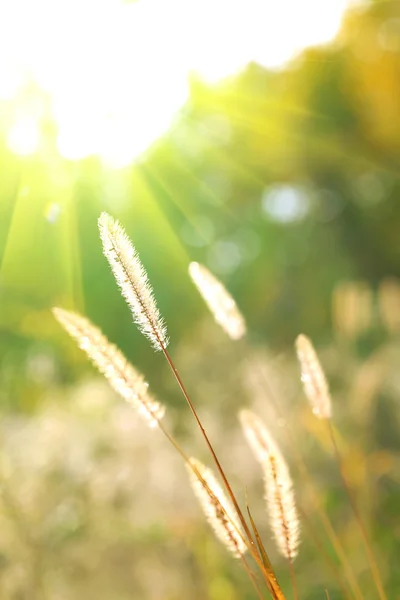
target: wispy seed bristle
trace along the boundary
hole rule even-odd
[[[194,492],[200,503],[207,519],[211,525],[217,537],[232,553],[235,557],[239,557],[244,554],[247,548],[245,544],[241,527],[236,518],[232,507],[225,495],[211,470],[204,466],[201,462],[194,458],[190,458],[190,465],[187,465],[190,479]]]
[[[117,347],[108,341],[104,334],[86,318],[78,314],[59,308],[53,308],[53,314],[70,336],[76,341],[78,345],[88,356],[96,367],[107,379],[116,392],[135,407],[150,427],[155,427],[164,414],[165,410],[164,406],[152,398],[148,391],[148,385],[141,374],[131,365]]]
[[[301,378],[303,385],[304,391],[311,405],[313,411],[316,416],[322,419],[329,419],[332,415],[331,400],[328,385],[322,368],[315,350],[311,341],[307,336],[300,334],[297,338],[295,343],[297,354],[301,369]]]
[[[121,225],[104,211],[98,219],[99,229],[103,247],[103,252],[109,263],[117,283],[123,296],[130,308],[134,319],[140,330],[150,341],[156,350],[160,350],[168,345],[166,326],[161,317],[145,270],[136,251]]]
[[[293,488],[293,484],[287,464],[278,446],[262,420],[251,411],[243,410],[238,414],[247,440],[256,458],[260,462],[264,475],[267,507],[271,529],[274,534],[280,553],[290,560],[294,559],[298,553],[299,537],[299,522]]]
[[[246,324],[234,300],[222,284],[204,266],[193,261],[189,266],[189,274],[209,308],[214,317],[215,321],[221,326],[231,339],[236,340],[241,338],[246,332]]]

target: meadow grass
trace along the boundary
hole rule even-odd
[[[197,424],[223,487],[209,468],[190,456],[162,422],[166,408],[151,396],[144,378],[98,328],[82,316],[60,308],[52,309],[56,318],[107,379],[116,392],[137,409],[149,426],[160,429],[185,462],[194,491],[217,537],[234,556],[240,560],[259,598],[271,597],[275,600],[284,600],[290,596],[282,589],[268,551],[261,538],[247,502],[247,519],[243,510],[185,385],[167,348],[168,342],[167,328],[157,306],[154,293],[137,252],[120,224],[104,212],[99,219],[99,227],[104,253],[123,296],[132,312],[133,319],[154,348],[162,353]],[[287,463],[278,444],[260,417],[246,409],[238,414],[246,438],[264,475],[266,507],[278,550],[287,560],[295,600],[303,597],[295,575],[295,559],[300,551],[300,530],[321,548],[320,535],[315,535],[309,522],[308,511],[298,508],[293,484]],[[382,600],[386,598],[381,576],[354,494],[345,474],[332,420],[332,402],[326,377],[311,341],[307,336],[300,334],[295,343],[304,391],[316,418],[325,422],[343,485],[363,542],[378,598]],[[217,278],[199,263],[190,263],[189,274],[217,322],[233,341],[239,340],[246,335],[246,323],[234,300]],[[356,577],[332,525],[314,489],[315,505],[325,531],[340,564],[321,551],[321,561],[327,561],[345,598],[360,600],[363,596]],[[288,436],[293,448],[295,457],[308,484],[313,489],[312,480],[307,466],[296,449],[295,436],[290,432]],[[246,561],[245,554],[249,554],[251,562]]]

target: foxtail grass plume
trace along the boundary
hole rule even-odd
[[[58,308],[53,308],[53,314],[70,336],[76,341],[78,345],[88,356],[96,367],[107,379],[116,392],[135,407],[150,427],[155,427],[165,412],[165,407],[152,398],[148,391],[148,385],[141,374],[131,365],[117,347],[108,341],[99,328],[95,326],[86,318],[73,312]]]
[[[321,419],[330,419],[332,415],[331,400],[330,394],[326,378],[311,340],[306,336],[302,334],[297,337],[295,342],[297,354],[301,369],[301,378],[303,385],[304,391],[310,403],[314,414]]]
[[[211,470],[204,466],[201,462],[194,458],[190,458],[190,464],[187,466],[191,483],[195,494],[197,497],[209,522],[218,538],[237,559],[246,552],[247,547],[244,541],[242,529],[236,518],[232,507],[225,495]]]
[[[298,553],[299,537],[299,522],[293,488],[293,483],[285,460],[279,448],[262,420],[251,411],[243,410],[238,414],[247,440],[256,458],[260,462],[264,475],[267,507],[271,529],[274,534],[279,552],[288,559],[293,560]]]
[[[246,324],[234,300],[221,283],[215,277],[211,272],[202,265],[196,262],[192,262],[189,266],[189,274],[209,308],[214,317],[215,321],[221,326],[231,339],[236,340],[241,338],[246,332]]]
[[[155,349],[160,350],[168,345],[166,326],[160,315],[146,272],[133,245],[121,225],[104,211],[98,219],[99,229],[103,247],[103,252],[108,261],[121,292],[131,310],[134,320],[143,334],[148,338]]]

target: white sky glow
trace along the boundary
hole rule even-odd
[[[143,0],[131,3],[113,0],[3,0],[0,4],[0,103],[16,99],[26,83],[32,81],[48,94],[58,129],[58,151],[66,159],[77,160],[93,154],[99,155],[111,166],[117,168],[128,165],[169,128],[178,109],[184,105],[188,94],[187,79],[190,71],[197,71],[204,79],[213,82],[232,74],[253,60],[266,67],[279,68],[304,47],[329,41],[337,32],[348,0]],[[19,102],[5,138],[12,152],[23,155],[35,152],[40,143],[40,117],[34,107]]]

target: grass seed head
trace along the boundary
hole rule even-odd
[[[321,419],[330,419],[332,415],[331,399],[329,390],[325,375],[320,363],[318,357],[311,341],[307,336],[300,334],[297,338],[295,343],[297,354],[301,369],[301,378],[305,394],[309,401],[313,411],[316,416]]]
[[[208,269],[196,262],[192,262],[189,266],[189,274],[213,315],[216,322],[221,326],[231,339],[236,340],[242,338],[246,332],[246,324],[234,300],[221,283],[212,275]]]
[[[134,247],[121,225],[109,215],[103,211],[98,221],[100,235],[103,247],[103,252],[109,263],[117,283],[123,296],[130,308],[134,319],[140,330],[150,341],[156,350],[161,350],[167,346],[168,342],[166,326],[158,310],[152,289],[145,270]]]
[[[264,475],[267,507],[271,529],[274,534],[278,549],[282,555],[290,560],[294,559],[298,552],[299,538],[299,521],[293,488],[293,484],[287,464],[277,444],[269,432],[263,421],[255,414],[248,410],[243,410],[238,414],[247,440],[256,458],[260,462]]]
[[[131,365],[117,347],[108,341],[104,334],[86,318],[73,312],[58,308],[53,308],[53,314],[70,336],[76,341],[78,345],[88,356],[96,367],[107,379],[116,392],[135,407],[150,427],[155,427],[164,414],[165,410],[164,406],[152,398],[148,391],[148,385],[141,374]]]
[[[194,491],[202,507],[206,517],[218,538],[236,558],[244,554],[247,548],[245,544],[241,527],[236,518],[232,507],[225,495],[211,470],[206,467],[197,459],[191,458],[190,462],[187,466],[191,483]]]

